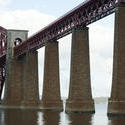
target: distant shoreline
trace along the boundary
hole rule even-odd
[[[95,104],[104,104],[108,103],[108,97],[95,97],[94,100]]]
[[[108,101],[108,97],[95,97],[94,100],[95,104],[106,104]],[[62,99],[64,102],[65,103],[67,98],[65,97],[62,98]]]

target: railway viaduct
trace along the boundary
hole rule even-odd
[[[92,113],[95,112],[94,103],[91,92],[91,85],[89,53],[89,28],[86,26],[113,13],[115,13],[114,51],[113,64],[113,75],[111,96],[108,102],[108,114],[125,114],[125,0],[87,0],[61,17],[38,32],[31,37],[27,38],[28,31],[22,30],[8,30],[0,26],[0,98],[2,93],[4,84],[5,85],[5,89],[3,101],[2,99],[0,108],[14,108],[37,109],[45,110],[62,111],[63,109],[63,103],[60,96],[60,85],[59,64],[58,41],[61,38],[71,33],[72,35],[71,62],[70,76],[70,80],[69,95],[66,101],[66,106],[65,110],[67,113],[74,112],[88,112]],[[39,99],[38,82],[38,55],[37,50],[45,45],[45,59],[44,72],[43,91],[43,95],[42,100]]]

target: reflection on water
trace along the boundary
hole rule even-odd
[[[2,115],[3,114],[4,115],[3,119],[4,123],[3,121],[4,124],[3,125],[37,125],[37,120],[38,122],[37,118],[38,120],[38,115],[36,111],[21,110],[14,110],[10,109],[12,110],[7,110],[3,111]],[[3,124],[0,124],[1,125]]]
[[[4,113],[4,121],[5,125],[17,125],[15,124],[21,125],[22,123],[22,118],[21,115],[22,117],[21,112],[20,110],[12,110],[14,111],[10,110],[5,110]]]
[[[23,110],[0,110],[0,125],[125,125],[125,116],[113,116],[107,117],[107,111],[106,113],[107,106],[103,104],[100,104],[96,105],[96,113],[92,115],[90,114],[80,114],[76,113],[72,114],[65,114],[65,112],[57,113],[59,112],[47,112]]]
[[[71,114],[67,117],[69,117],[69,121],[70,121],[69,125],[84,125],[82,124],[87,125],[91,125],[91,121],[90,123],[92,116],[93,115],[87,114]]]
[[[30,111],[30,112],[27,110],[24,111],[24,109],[21,114],[22,116],[22,121],[23,121],[21,125],[37,125],[38,121],[38,113],[35,111]]]
[[[43,125],[59,125],[60,119],[60,113],[56,112],[44,112],[43,115]]]
[[[103,104],[99,105],[95,105],[95,108],[96,112],[93,116],[92,121],[92,125],[108,125],[108,121],[107,112],[107,105]]]
[[[111,116],[113,117],[109,117],[109,124],[107,125],[125,125],[125,116]]]

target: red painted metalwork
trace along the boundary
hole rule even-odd
[[[17,45],[14,49],[14,55],[17,56],[18,56],[26,52],[26,51],[35,50],[40,48],[46,44],[48,42],[49,42],[54,39],[58,39],[72,32],[72,29],[75,27],[79,27],[77,26],[83,27],[96,21],[103,18],[104,17],[108,15],[109,15],[114,12],[115,5],[117,2],[121,2],[121,0],[117,1],[118,0],[89,0],[85,2],[84,2],[69,12],[52,23],[35,34],[18,46]]]
[[[7,30],[5,28],[1,27],[0,28],[0,59],[1,57],[6,55],[7,45]]]
[[[125,0],[118,0],[119,3],[125,2]]]
[[[0,100],[1,98],[2,92],[5,80],[5,66],[6,58],[7,44],[7,30],[5,28],[1,27],[0,28]]]

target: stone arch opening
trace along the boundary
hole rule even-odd
[[[22,44],[22,39],[20,38],[16,38],[14,41],[14,46],[16,46],[20,44],[21,42]]]

